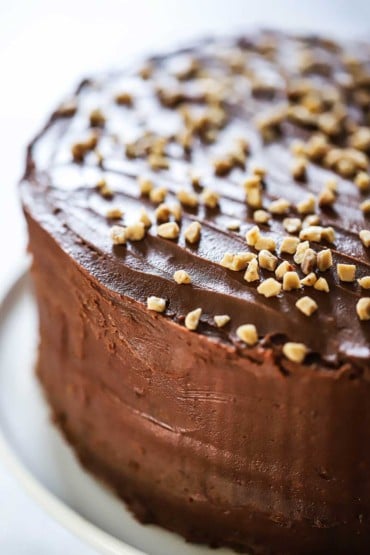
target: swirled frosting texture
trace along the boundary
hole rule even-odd
[[[162,315],[183,325],[185,314],[199,306],[203,311],[197,331],[252,356],[266,347],[280,351],[282,341],[302,342],[309,348],[308,365],[318,356],[329,366],[338,367],[348,360],[361,366],[367,363],[370,352],[370,321],[361,321],[356,314],[356,302],[368,293],[356,282],[340,282],[336,270],[336,263],[356,264],[356,279],[369,274],[369,251],[359,239],[359,231],[369,227],[369,218],[359,205],[369,197],[365,186],[362,191],[355,183],[359,173],[366,174],[370,144],[368,130],[370,107],[370,47],[353,43],[346,46],[312,37],[300,38],[283,36],[266,31],[245,38],[208,40],[171,54],[151,58],[138,67],[83,82],[71,100],[56,112],[29,149],[27,170],[22,188],[24,202],[40,222],[72,257],[109,289],[143,303],[151,294],[166,299],[166,310]],[[219,265],[225,253],[257,252],[245,242],[245,234],[254,224],[255,208],[247,204],[243,184],[256,166],[264,168],[261,208],[268,210],[273,201],[283,197],[289,204],[285,214],[273,214],[268,223],[259,225],[262,234],[275,239],[279,261],[289,260],[303,279],[300,266],[293,262],[293,255],[279,253],[279,247],[287,232],[282,225],[285,217],[306,218],[297,211],[297,204],[313,193],[320,226],[334,228],[334,243],[311,241],[313,250],[332,249],[333,267],[316,275],[325,277],[331,290],[327,293],[307,286],[267,298],[257,292],[258,282],[249,283],[243,279],[244,271],[233,271]],[[155,213],[157,204],[139,191],[138,178],[144,176],[167,192],[164,201],[172,206],[183,189],[199,197],[196,207],[183,206],[179,237],[171,240],[158,235]],[[126,226],[137,222],[144,207],[153,223],[142,240],[114,246],[108,234],[113,223]],[[248,322],[256,326],[260,343],[251,349],[243,345],[236,335],[237,327]],[[333,177],[338,185],[333,205],[318,206],[320,192]],[[296,301],[307,294],[319,305],[317,311],[309,318],[295,307]],[[187,243],[183,232],[193,220],[202,223],[200,242]],[[291,170],[297,154],[308,161],[305,180],[294,179]],[[187,270],[193,282],[189,285],[178,285],[172,275],[179,269]],[[219,202],[213,209],[201,200],[205,188],[219,195]],[[230,315],[230,321],[223,329],[215,326],[214,315]],[[124,215],[117,221],[107,216],[109,209],[121,207]],[[317,135],[325,143],[322,152],[312,150]],[[96,255],[94,263],[82,254],[81,246]],[[260,281],[275,275],[267,270],[260,270]],[[76,143],[88,146],[78,150]]]

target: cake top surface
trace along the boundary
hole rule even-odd
[[[29,149],[27,169],[22,189],[24,202],[41,223],[75,259],[108,288],[143,303],[189,329],[232,345],[251,356],[271,347],[281,351],[289,360],[311,362],[317,357],[335,368],[348,361],[366,362],[370,354],[370,257],[370,179],[368,171],[370,148],[370,47],[365,44],[342,45],[318,37],[295,37],[265,30],[244,37],[205,40],[173,53],[151,58],[127,70],[84,81],[74,96],[62,104]]]

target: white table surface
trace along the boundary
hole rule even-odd
[[[370,2],[366,0],[254,0],[53,0],[0,0],[0,297],[14,278],[25,255],[26,233],[17,197],[16,184],[23,170],[24,150],[27,142],[42,124],[46,116],[62,97],[79,81],[80,77],[124,62],[138,52],[158,49],[201,33],[221,32],[261,24],[293,29],[328,32],[343,37],[355,36],[370,39]],[[22,490],[0,459],[0,555],[64,555],[68,553],[87,555],[94,553],[43,512]]]

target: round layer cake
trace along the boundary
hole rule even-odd
[[[206,40],[166,55],[153,57],[118,72],[83,81],[76,93],[59,107],[30,146],[21,194],[28,225],[40,319],[38,373],[56,421],[85,467],[111,486],[141,521],[155,523],[184,535],[189,540],[263,555],[368,554],[370,550],[370,278],[369,263],[370,46],[365,44],[341,44],[315,36],[299,37],[264,31],[236,37]]]

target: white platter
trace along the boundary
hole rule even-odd
[[[17,280],[0,306],[0,456],[30,494],[43,506],[46,511],[63,525],[101,553],[109,555],[205,555],[212,554],[223,555],[232,554],[230,550],[220,549],[216,552],[208,548],[188,544],[180,537],[154,526],[143,526],[135,520],[120,501],[82,469],[72,452],[50,420],[48,409],[33,370],[37,351],[37,312],[30,279],[26,273]]]

